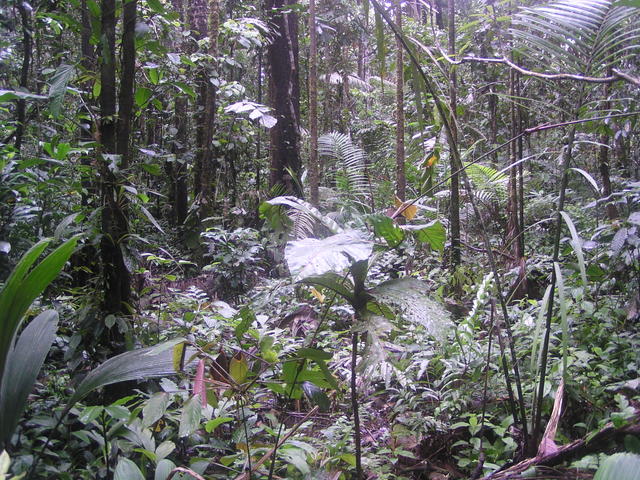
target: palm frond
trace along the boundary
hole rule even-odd
[[[499,202],[505,200],[507,196],[507,190],[508,176],[500,171],[486,165],[465,163],[467,174],[474,187],[474,196],[483,203],[494,202]]]
[[[640,28],[638,24],[638,9],[627,7],[615,6],[612,0],[562,0],[543,6],[528,8],[524,7],[513,17],[513,27],[510,31],[517,42],[516,47],[531,61],[557,71],[589,75],[597,74],[640,52]]]
[[[326,157],[335,161],[337,168],[333,169],[334,181],[338,180],[338,174],[343,172],[346,182],[346,187],[350,193],[360,196],[366,197],[368,190],[368,182],[365,170],[365,154],[363,150],[356,146],[348,135],[337,132],[331,132],[318,138],[318,154],[322,157]]]

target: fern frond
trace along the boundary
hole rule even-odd
[[[493,168],[486,165],[478,164],[465,163],[467,174],[474,187],[474,196],[480,201],[484,203],[501,201],[507,198],[507,190],[508,176],[501,172]]]
[[[358,196],[366,197],[368,189],[368,180],[365,173],[365,155],[363,150],[356,146],[348,135],[337,132],[331,132],[318,138],[318,152],[319,156],[329,158],[335,161],[338,169],[333,171],[335,181],[337,178],[336,173],[342,172],[344,174],[347,184],[346,186],[349,192]]]

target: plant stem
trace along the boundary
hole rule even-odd
[[[356,463],[356,480],[362,480],[363,476],[361,460],[361,436],[360,431],[359,408],[357,394],[357,374],[356,370],[358,339],[358,332],[353,332],[352,337],[352,353],[351,376],[351,398],[354,428],[355,453]]]

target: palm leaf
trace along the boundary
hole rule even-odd
[[[365,171],[365,154],[363,150],[356,146],[348,135],[337,132],[331,132],[318,138],[318,152],[319,156],[328,158],[334,160],[338,168],[333,170],[333,172],[343,172],[346,178],[348,191],[351,193],[362,196],[366,196],[368,191],[368,181]]]
[[[635,55],[640,51],[640,28],[637,23],[638,9],[617,6],[610,0],[562,0],[543,6],[522,9],[513,19],[512,36],[516,39],[518,48],[528,59],[537,64],[550,65],[551,69],[593,76]]]
[[[474,187],[474,196],[479,200],[485,203],[492,202],[497,203],[506,199],[507,195],[507,190],[508,176],[500,171],[486,165],[470,163],[465,163],[466,171]]]

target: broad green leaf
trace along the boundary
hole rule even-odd
[[[249,369],[248,364],[243,354],[239,354],[239,358],[234,357],[230,360],[229,367],[229,372],[234,381],[239,384],[243,383],[246,380]]]
[[[166,459],[162,459],[157,464],[154,476],[154,480],[166,480],[170,475],[172,470],[176,468],[176,465],[170,460]]]
[[[605,459],[596,472],[592,480],[638,480],[640,469],[640,455],[629,453],[616,453]]]
[[[121,458],[118,463],[115,470],[114,476],[114,480],[145,480],[144,476],[137,465],[132,461],[126,458]]]
[[[225,423],[226,423],[230,422],[234,420],[232,417],[219,417],[214,419],[210,420],[205,423],[205,429],[207,433],[211,433],[212,432],[219,426]]]
[[[404,239],[404,231],[394,223],[393,219],[386,215],[380,214],[369,215],[369,219],[374,227],[374,234],[378,237],[382,237],[390,248],[395,248],[401,244]]]
[[[332,272],[328,272],[318,276],[312,276],[305,278],[302,282],[306,284],[327,288],[333,291],[342,297],[350,303],[353,303],[354,299],[354,288],[352,283],[346,276],[337,274]]]
[[[323,360],[314,360],[320,369],[325,379],[330,386],[335,390],[339,389],[338,383],[333,375],[329,369],[325,361]]]
[[[435,220],[425,225],[407,225],[400,227],[404,230],[413,232],[417,240],[423,243],[428,243],[432,249],[439,251],[443,251],[446,238],[446,230],[440,221]]]
[[[186,347],[185,343],[181,342],[172,346],[172,359],[173,369],[177,372],[182,370],[185,357],[185,351]]]
[[[235,328],[234,330],[234,334],[237,340],[241,343],[243,339],[244,334],[248,331],[251,326],[256,320],[255,314],[252,309],[247,306],[245,306],[240,309],[239,315],[241,320]]]
[[[160,14],[164,12],[164,8],[160,0],[147,0],[147,4],[151,10],[155,12]]]
[[[47,310],[31,321],[21,333],[17,341],[8,354],[5,372],[0,381],[0,444],[8,441],[23,413],[27,398],[31,392],[44,361],[55,338],[58,319],[58,313],[53,310]]]
[[[351,230],[320,240],[310,238],[289,242],[285,249],[285,257],[290,271],[295,280],[299,281],[311,276],[321,275],[327,272],[339,273],[349,267],[355,262],[361,260],[366,260],[371,256],[373,249],[372,242],[364,238],[360,232]]]
[[[193,395],[184,405],[180,419],[179,432],[179,437],[184,437],[191,434],[199,427],[202,413],[201,400],[198,395]]]
[[[427,284],[416,279],[405,277],[384,282],[367,291],[380,303],[385,303],[398,309],[407,321],[422,324],[433,336],[444,337],[445,333],[451,326],[448,312],[437,302],[429,298],[429,288]]]
[[[165,392],[158,392],[153,394],[149,400],[143,408],[142,413],[143,417],[142,426],[146,428],[156,423],[159,419],[163,417],[171,400],[169,394]]]
[[[318,360],[323,361],[332,359],[332,354],[319,349],[311,348],[299,348],[296,353],[299,357],[309,359],[314,361]]]
[[[156,461],[160,461],[166,457],[174,451],[176,447],[175,443],[167,440],[163,442],[157,447],[155,451]]]
[[[137,87],[135,94],[135,102],[138,107],[143,107],[152,96],[152,91],[145,87]]]
[[[157,221],[149,211],[144,206],[140,205],[139,206],[140,209],[144,215],[153,225],[160,233],[165,234],[164,230],[162,228]]]
[[[330,403],[329,399],[323,390],[311,382],[307,381],[304,381],[301,386],[303,391],[309,402],[314,405],[318,406],[321,412],[325,412],[329,411],[330,407]]]
[[[195,100],[196,96],[196,94],[194,90],[187,84],[183,82],[175,82],[174,84],[177,89],[181,92],[189,96],[193,100]]]
[[[0,293],[0,379],[2,379],[6,366],[6,359],[15,336],[23,320],[23,316],[31,304],[44,290],[59,273],[68,259],[74,251],[78,238],[74,237],[60,246],[46,257],[29,272],[30,268],[52,240],[48,239],[40,241],[24,254],[7,280],[4,287]]]
[[[340,459],[344,461],[351,466],[354,467],[356,466],[356,459],[355,455],[348,453],[347,453],[340,455]]]

